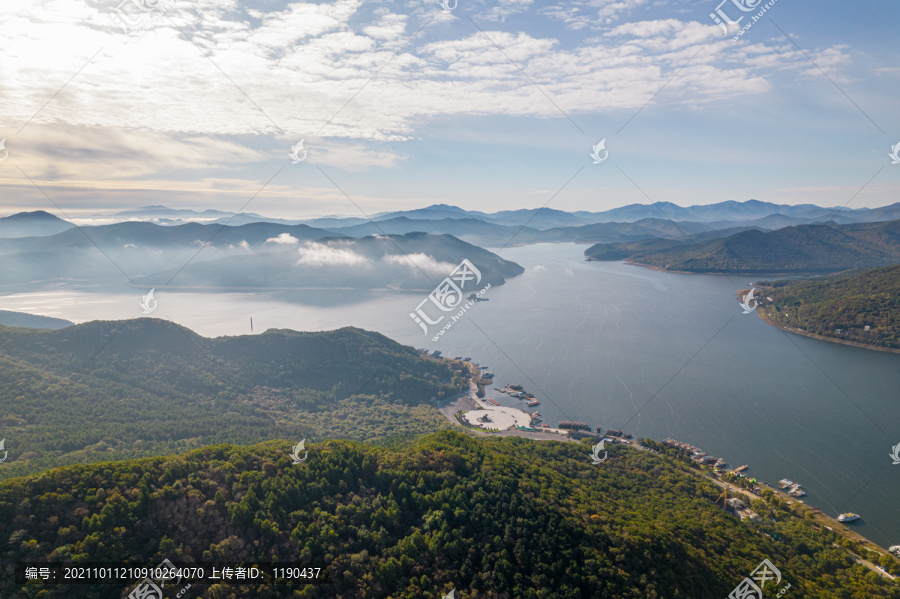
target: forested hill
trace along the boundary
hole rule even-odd
[[[763,301],[761,305],[766,318],[776,325],[838,340],[851,341],[873,346],[900,349],[900,265],[838,274],[823,279],[769,282],[760,292],[774,301]]]
[[[12,327],[29,327],[45,329],[57,329],[69,326],[75,323],[63,319],[5,310],[0,310],[0,325]]]
[[[626,259],[636,264],[683,272],[750,273],[792,273],[833,272],[856,268],[874,267],[900,263],[900,220],[886,222],[840,225],[825,224],[787,227],[773,231],[746,230],[720,239],[660,248],[646,243],[630,246],[598,244],[587,249],[584,254],[590,260],[617,260]]]
[[[52,331],[0,326],[0,439],[5,438],[9,457],[0,470],[0,479],[61,465],[169,453],[220,442],[252,443],[274,438],[302,438],[347,437],[371,440],[446,427],[443,417],[424,408],[430,399],[454,393],[463,385],[446,363],[397,343],[380,334],[353,328],[311,333],[277,329],[250,336],[206,338],[176,324],[155,318],[123,321],[96,321]]]
[[[900,597],[898,587],[853,562],[842,546],[854,544],[800,516],[802,509],[777,499],[751,500],[762,519],[758,525],[732,517],[713,504],[721,489],[674,458],[614,445],[602,466],[591,465],[588,444],[531,441],[518,438],[486,440],[445,432],[429,435],[402,449],[387,450],[345,440],[308,445],[308,460],[295,466],[288,455],[292,443],[274,441],[251,447],[212,446],[181,455],[66,468],[0,483],[0,594],[4,597],[122,599],[137,583],[98,586],[50,586],[36,580],[22,592],[13,584],[12,567],[17,560],[125,561],[154,566],[162,561],[298,561],[330,564],[331,583],[325,586],[193,585],[187,597],[273,599],[277,597],[439,599],[454,588],[456,599],[492,598],[553,599],[723,599],[766,558],[780,570],[784,580],[770,592],[789,586],[790,597],[818,599]]]

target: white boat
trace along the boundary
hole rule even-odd
[[[888,548],[889,552],[895,555],[900,556],[900,545],[895,545]]]
[[[847,523],[856,521],[860,519],[860,515],[853,513],[843,513],[838,516],[837,520],[843,523]]]

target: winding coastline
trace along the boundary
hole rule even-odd
[[[777,324],[766,312],[764,308],[760,307],[756,311],[760,319],[772,326],[786,332],[795,334],[824,341],[866,349],[896,354],[900,354],[900,349],[874,345],[848,340],[829,337]]]

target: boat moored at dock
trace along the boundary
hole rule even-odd
[[[586,422],[580,421],[562,420],[564,421],[559,421],[558,428],[562,429],[581,430],[590,431],[591,428]]]
[[[806,495],[805,491],[803,491],[799,483],[793,485],[788,492],[789,495],[793,497],[798,498],[802,497]]]

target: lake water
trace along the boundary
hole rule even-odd
[[[749,475],[773,484],[784,476],[804,485],[805,501],[832,516],[851,510],[863,516],[853,528],[883,546],[900,544],[900,465],[891,465],[891,447],[900,442],[900,355],[866,350],[786,334],[741,311],[734,292],[763,277],[731,277],[662,273],[620,263],[588,263],[583,260],[584,245],[544,244],[504,250],[501,255],[527,268],[523,275],[487,292],[488,302],[478,302],[435,343],[408,317],[425,295],[384,290],[360,296],[346,291],[309,291],[274,294],[157,292],[158,307],[150,316],[170,319],[207,336],[249,334],[251,316],[256,334],[268,328],[324,330],[351,325],[380,332],[404,344],[441,350],[446,356],[466,355],[494,371],[496,384],[520,383],[537,396],[546,423],[569,418],[660,440],[670,437],[691,443],[733,465],[750,464]],[[0,295],[0,308],[54,316],[76,321],[141,317],[141,291],[124,287],[116,290],[68,291]],[[524,407],[520,402],[495,392],[492,396],[505,405]]]

